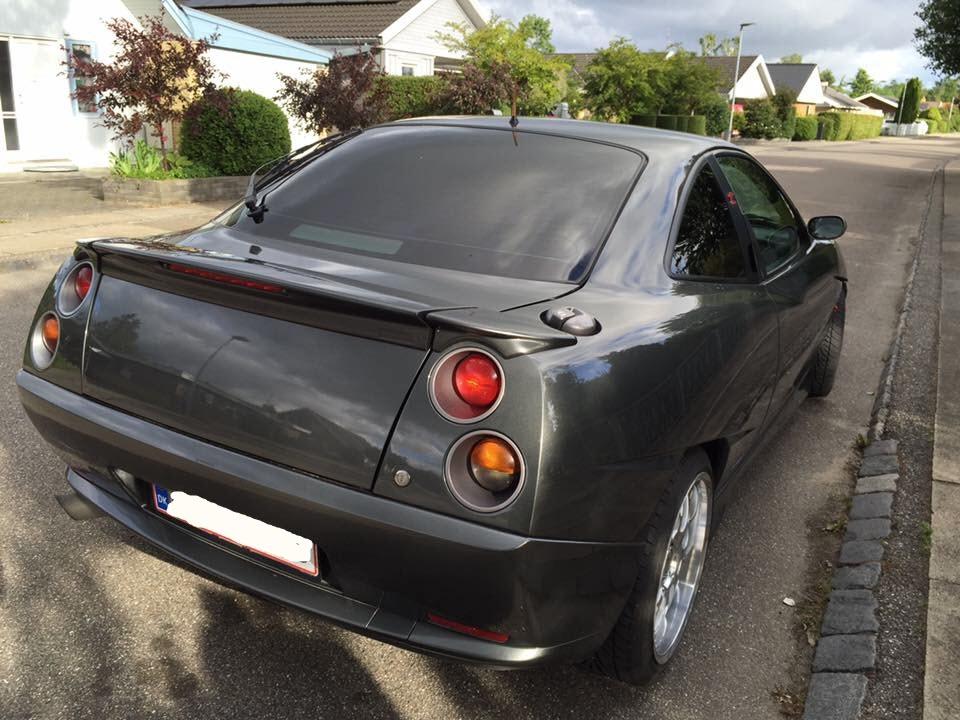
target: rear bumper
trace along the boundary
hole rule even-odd
[[[635,545],[575,542],[527,538],[434,513],[325,481],[207,443],[110,408],[22,371],[16,376],[22,403],[38,431],[69,463],[68,482],[78,494],[147,540],[189,564],[258,595],[320,615],[347,628],[399,645],[437,655],[505,667],[520,667],[554,661],[572,661],[588,656],[603,640],[618,615],[637,575]],[[154,513],[138,495],[117,480],[111,470],[118,468],[173,490],[185,490],[313,539],[322,553],[323,583],[296,575]],[[509,634],[509,641],[502,645],[456,633],[425,622],[428,611],[468,625]]]

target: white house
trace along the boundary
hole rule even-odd
[[[381,65],[389,75],[429,76],[440,70],[456,67],[461,59],[460,53],[451,51],[437,36],[451,31],[450,24],[463,25],[470,31],[485,26],[485,22],[474,0],[352,0],[348,2],[324,0],[195,0],[182,0],[183,4],[231,20],[333,52],[352,52],[359,47],[375,49],[379,52]]]
[[[774,96],[776,89],[762,55],[741,57],[739,77],[735,79],[737,57],[727,56],[715,56],[701,58],[708,66],[714,68],[719,72],[721,85],[719,90],[732,100],[734,96],[739,100],[762,99]]]
[[[768,63],[767,68],[777,90],[792,90],[796,95],[796,106],[797,114],[801,116],[816,115],[817,107],[825,103],[823,88],[818,65],[811,63]]]
[[[104,25],[105,20],[119,17],[135,22],[137,17],[162,12],[168,28],[192,40],[216,35],[210,55],[214,66],[227,76],[223,83],[273,97],[279,88],[276,73],[298,74],[302,69],[325,65],[331,56],[327,51],[176,4],[173,0],[62,0],[40,3],[33,0],[1,0],[4,12],[0,13],[0,111],[4,131],[0,135],[0,171],[15,171],[42,161],[66,161],[81,167],[105,166],[116,144],[109,132],[100,126],[96,107],[81,107],[69,96],[77,80],[67,77],[63,63],[68,53],[85,54],[99,60],[109,59],[114,52],[114,38]],[[303,144],[311,138],[291,124],[294,145]]]

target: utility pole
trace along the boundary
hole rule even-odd
[[[744,29],[756,23],[741,23],[739,27],[739,36],[733,88],[730,109],[727,138],[728,141],[732,141],[733,122],[734,118],[736,99],[736,93],[739,76],[739,71],[742,53],[743,37]]]

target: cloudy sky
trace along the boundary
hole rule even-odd
[[[479,0],[480,7],[516,21],[529,12],[544,16],[553,22],[555,46],[562,52],[589,51],[606,44],[614,37],[625,34],[642,49],[661,48],[672,42],[679,42],[689,49],[699,49],[698,38],[711,31],[721,36],[735,36],[740,22],[756,22],[757,26],[747,29],[744,41],[744,53],[761,52],[768,61],[775,61],[785,54],[800,53],[804,59],[832,69],[838,78],[853,75],[858,67],[866,67],[874,79],[886,80],[917,75],[927,81],[933,79],[923,59],[912,46],[912,35],[918,21],[914,14],[920,0],[700,0]]]

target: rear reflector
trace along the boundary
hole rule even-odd
[[[256,281],[234,276],[178,264],[171,263],[164,265],[168,270],[202,279],[248,289],[277,294],[283,293],[284,289],[280,286]]]
[[[500,644],[506,643],[509,639],[509,635],[470,626],[451,620],[439,616],[432,613],[428,613],[427,618],[428,622],[434,625],[456,632],[483,640]]]

